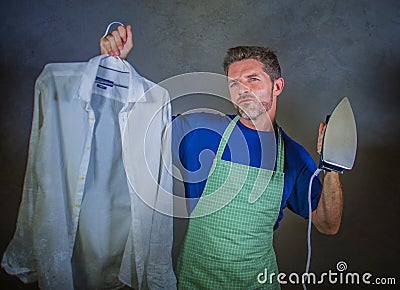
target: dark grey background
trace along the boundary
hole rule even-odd
[[[98,42],[109,21],[116,20],[133,24],[135,47],[128,59],[143,76],[157,82],[178,74],[197,71],[222,72],[222,60],[227,48],[238,45],[264,45],[277,49],[286,83],[284,93],[279,97],[278,120],[290,135],[308,149],[316,160],[315,147],[318,125],[344,95],[351,101],[358,125],[359,147],[354,169],[342,176],[344,192],[344,213],[341,231],[335,236],[324,236],[313,231],[313,255],[311,271],[319,272],[336,271],[336,262],[345,261],[351,272],[369,272],[378,277],[395,277],[400,285],[399,246],[399,218],[400,184],[398,176],[399,117],[400,65],[400,2],[396,0],[298,1],[165,1],[45,0],[35,1],[21,0],[17,1],[2,1],[0,5],[0,89],[1,95],[0,132],[1,136],[0,253],[3,253],[14,232],[27,156],[28,144],[32,114],[34,82],[44,65],[51,62],[67,62],[86,61],[99,53]],[[287,273],[304,271],[306,257],[306,222],[287,211],[285,218],[276,234],[275,242],[280,270]],[[36,289],[35,285],[24,285],[1,270],[0,289]],[[175,257],[183,231],[182,223],[178,221],[176,229]],[[200,98],[194,107],[206,106]],[[173,111],[178,112],[181,104],[176,104]],[[335,285],[339,289],[350,288],[343,285]]]

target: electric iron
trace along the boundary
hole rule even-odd
[[[342,173],[346,170],[351,170],[353,166],[355,159],[357,147],[357,133],[355,119],[349,100],[345,96],[330,115],[328,115],[326,120],[327,126],[324,135],[320,162],[318,167],[325,170],[338,172]]]
[[[311,190],[313,178],[317,176],[321,170],[333,171],[342,173],[346,170],[351,170],[353,167],[355,159],[357,147],[357,135],[355,119],[349,100],[346,97],[341,100],[332,113],[333,114],[327,116],[326,120],[327,126],[324,134],[320,160],[318,167],[310,179],[308,196],[309,216],[307,239],[308,243],[308,251],[306,268],[305,273],[309,273],[311,258],[311,225],[312,221],[311,194]],[[303,290],[307,289],[305,282],[303,280]]]

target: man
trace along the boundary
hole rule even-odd
[[[284,84],[277,57],[274,52],[266,47],[245,47],[229,48],[224,61],[224,68],[227,76],[231,100],[238,112],[238,116],[223,116],[201,113],[178,116],[173,123],[173,139],[172,148],[175,163],[186,169],[184,175],[186,195],[192,198],[199,198],[197,204],[190,204],[191,218],[179,258],[177,270],[178,288],[185,289],[251,289],[265,287],[269,289],[279,289],[276,279],[272,284],[260,285],[257,280],[257,274],[268,268],[268,273],[278,273],[272,242],[273,234],[283,216],[283,208],[287,207],[304,218],[308,218],[308,205],[307,194],[309,181],[316,168],[312,159],[303,147],[288,137],[276,123],[277,97],[283,92]],[[312,188],[312,222],[321,233],[336,234],[340,226],[342,210],[342,193],[338,173],[325,171],[322,186],[318,179],[314,180]],[[131,27],[120,27],[100,40],[101,52],[125,58],[133,46]],[[320,154],[325,124],[320,124],[317,150]],[[205,168],[207,172],[206,178],[190,179],[191,172],[198,174]],[[209,156],[200,161],[200,154],[207,149],[211,150],[216,156]]]

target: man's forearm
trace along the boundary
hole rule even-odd
[[[317,207],[313,212],[312,216],[312,220],[314,225],[321,233],[334,235],[338,232],[341,222],[342,213],[343,209],[343,195],[339,177],[339,174],[335,172],[324,172],[323,183],[321,197]]]

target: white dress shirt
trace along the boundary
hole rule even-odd
[[[2,266],[9,274],[16,275],[24,282],[39,281],[39,286],[44,289],[117,289],[126,285],[139,289],[176,289],[176,280],[173,272],[171,254],[173,234],[172,205],[172,187],[170,145],[170,130],[165,130],[171,118],[169,98],[167,91],[139,75],[128,62],[103,55],[92,58],[88,63],[70,63],[48,64],[36,81],[34,112],[22,201],[20,206],[16,232],[3,257]]]

